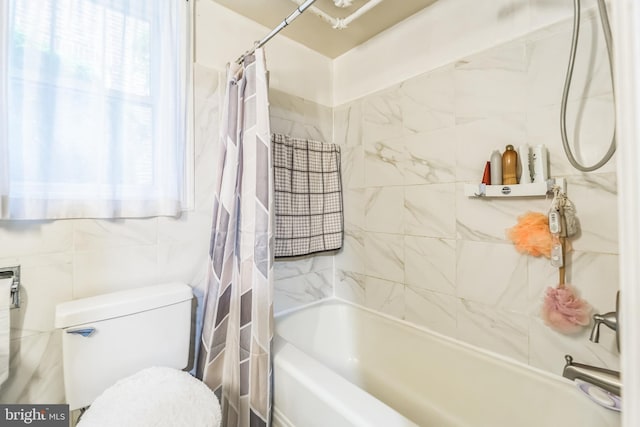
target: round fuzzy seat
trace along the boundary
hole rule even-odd
[[[221,415],[218,399],[206,385],[189,374],[175,369],[162,367],[155,367],[145,369],[121,380],[103,392],[83,415],[77,427],[151,427],[220,427]]]

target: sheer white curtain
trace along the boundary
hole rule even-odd
[[[7,204],[9,192],[8,148],[8,138],[7,123],[8,113],[7,109],[8,105],[7,98],[7,80],[1,77],[0,82],[0,218],[7,216]],[[7,75],[8,64],[7,39],[8,33],[0,30],[0,76]],[[8,28],[8,3],[3,1],[0,4],[0,29]]]
[[[1,26],[3,88],[0,145],[0,191],[4,193],[2,219],[102,218],[177,215],[184,208],[187,142],[187,92],[190,66],[188,5],[185,0],[2,0],[5,25]]]

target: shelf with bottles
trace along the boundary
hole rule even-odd
[[[551,191],[555,185],[560,186],[562,191],[566,193],[566,182],[564,178],[552,178],[543,182],[522,184],[504,185],[470,184],[464,184],[464,194],[468,197],[508,198],[519,197],[544,197]]]

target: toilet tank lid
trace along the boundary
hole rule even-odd
[[[176,282],[116,292],[61,303],[56,306],[55,321],[55,328],[64,328],[119,317],[191,300],[193,296],[191,288],[185,284]]]

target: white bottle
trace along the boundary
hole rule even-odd
[[[490,160],[491,185],[502,185],[502,155],[498,150],[494,150],[491,155]]]
[[[531,156],[530,147],[525,144],[520,146],[518,150],[518,157],[520,169],[519,170],[519,184],[527,184],[531,183],[531,166],[530,168],[531,160]]]
[[[548,155],[546,147],[543,145],[538,145],[533,148],[532,152],[533,172],[533,183],[539,183],[546,182],[549,176],[548,171]]]

